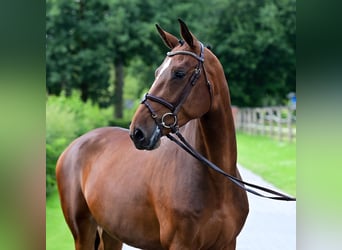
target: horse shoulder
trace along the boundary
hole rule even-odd
[[[102,128],[98,128],[88,132],[72,141],[66,149],[61,154],[57,161],[56,168],[56,176],[59,186],[67,185],[73,183],[80,185],[88,175],[94,162],[99,159],[102,154],[112,145],[122,145],[122,141],[130,141],[124,138],[129,136],[127,130],[113,127],[104,127]],[[112,142],[116,140],[116,144]],[[68,179],[72,179],[72,181]]]

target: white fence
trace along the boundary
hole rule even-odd
[[[266,135],[274,137],[280,140],[287,140],[291,141],[296,139],[296,110],[290,108],[285,106],[279,106],[277,107],[249,108],[240,108],[234,107],[232,108],[234,116],[235,124],[236,129],[251,134],[255,134]]]

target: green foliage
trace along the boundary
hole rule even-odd
[[[83,134],[95,128],[109,125],[110,120],[112,120],[112,108],[100,109],[98,105],[94,105],[89,101],[85,103],[80,100],[80,95],[75,92],[69,99],[63,95],[59,97],[55,96],[49,96],[46,105],[46,190],[48,196],[55,187],[55,168],[58,157],[71,141]]]
[[[66,95],[70,95],[72,89],[79,89],[81,92],[81,97],[84,102],[90,99],[104,107],[109,104],[111,95],[109,91],[109,80],[110,52],[108,45],[109,34],[105,19],[105,15],[109,8],[105,1],[91,0],[87,1],[47,0],[47,7],[46,38],[46,55],[47,87],[49,94],[60,94],[62,90],[65,90]]]
[[[230,1],[218,11],[218,23],[212,31],[212,36],[215,40],[217,46],[215,50],[224,66],[227,77],[228,75],[232,101],[235,105],[242,106],[259,106],[281,104],[287,93],[291,91],[295,91],[295,77],[296,73],[295,68],[296,63],[295,58],[296,5],[295,0],[262,0],[256,1],[240,0],[238,1]]]
[[[295,90],[296,62],[295,58],[296,46],[296,0],[259,0],[255,1],[243,0],[212,0],[209,7],[206,0],[191,1],[169,0],[160,1],[154,0],[141,1],[137,0],[91,0],[85,1],[47,0],[46,44],[47,80],[47,87],[49,94],[60,94],[63,89],[68,97],[74,89],[80,90],[83,102],[89,98],[103,107],[114,104],[118,105],[116,111],[122,107],[122,84],[113,72],[121,65],[132,68],[133,75],[139,80],[139,91],[151,85],[154,75],[154,71],[164,58],[167,49],[158,37],[154,24],[158,23],[169,32],[179,37],[179,29],[176,19],[181,18],[187,22],[192,32],[204,43],[209,43],[222,63],[230,85],[232,102],[239,106],[257,106],[281,104],[287,93]],[[142,92],[138,91],[135,98],[139,97]]]

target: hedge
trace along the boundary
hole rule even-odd
[[[80,100],[80,96],[78,93],[74,93],[71,97],[59,96],[48,96],[46,104],[46,194],[47,196],[56,189],[55,170],[56,162],[59,156],[63,151],[74,139],[87,132],[95,128],[111,125],[128,126],[129,122],[123,121],[115,121],[112,116],[113,112],[113,108],[100,109],[97,105],[92,104],[90,101],[85,103]]]

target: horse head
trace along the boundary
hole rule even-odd
[[[201,117],[210,110],[211,104],[211,89],[204,66],[204,59],[207,55],[211,54],[203,45],[189,30],[185,23],[179,19],[182,41],[173,35],[165,31],[157,24],[156,26],[159,33],[166,46],[171,49],[162,63],[155,72],[155,79],[150,89],[133,117],[130,129],[130,136],[134,143],[136,148],[150,150],[157,148],[160,144],[160,138],[165,135],[176,130],[191,120]],[[206,65],[210,66],[210,62]]]

